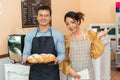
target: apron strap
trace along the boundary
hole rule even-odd
[[[84,31],[81,31],[83,38],[84,39],[86,39],[86,35],[82,32]]]
[[[35,35],[35,38],[36,36],[39,31],[38,29]]]
[[[52,30],[50,26],[50,33],[52,37]]]

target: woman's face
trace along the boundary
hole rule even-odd
[[[76,20],[69,17],[67,17],[65,21],[65,22],[67,29],[71,31],[72,32],[76,32],[79,28],[79,23],[80,25],[79,21],[76,21]]]

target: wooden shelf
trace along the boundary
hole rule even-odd
[[[4,58],[10,56],[7,54],[0,54],[0,58]]]

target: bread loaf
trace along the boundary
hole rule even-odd
[[[32,55],[27,58],[27,61],[30,63],[42,63],[43,62],[43,58],[38,54],[34,54]]]
[[[33,56],[29,56],[27,59],[28,62],[31,63],[37,63],[37,61]]]
[[[44,64],[45,63],[48,63],[49,62],[48,55],[46,54],[40,54],[40,55],[43,59]]]
[[[46,63],[50,62],[55,61],[56,57],[52,54],[43,54],[45,53],[38,55],[40,54],[34,54],[28,57],[27,60],[29,63]]]
[[[43,62],[46,63],[50,62],[55,61],[56,57],[54,55],[50,54],[40,54],[41,57],[42,55],[43,60],[44,58]]]
[[[52,62],[50,61],[55,61],[56,59],[56,57],[54,55],[50,54],[48,54],[49,61]]]

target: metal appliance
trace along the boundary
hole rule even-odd
[[[24,45],[24,39],[25,35],[17,34],[10,34],[12,35],[8,35],[8,48],[9,58],[10,58],[12,63],[14,63],[18,62],[22,63],[22,57]]]

